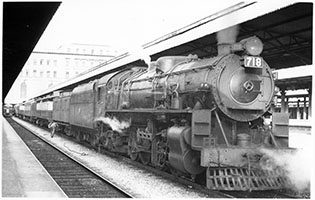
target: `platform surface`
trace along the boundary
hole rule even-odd
[[[47,198],[51,197],[56,198],[63,198],[67,197],[48,173],[28,148],[10,125],[5,118],[1,116],[2,122],[2,197],[42,197]]]

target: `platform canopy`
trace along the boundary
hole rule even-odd
[[[12,2],[8,1],[3,3],[3,18],[2,22],[3,24],[2,39],[3,43],[2,50],[3,54],[2,55],[3,62],[2,63],[2,101],[4,99],[24,65],[51,19],[57,10],[61,2]]]
[[[314,67],[313,65],[303,65],[305,66],[300,66],[280,69],[275,71],[277,75],[276,85],[282,90],[291,90],[308,89],[312,90],[312,76],[315,72]]]

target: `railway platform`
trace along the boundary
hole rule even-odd
[[[39,162],[32,153],[23,142],[17,134],[4,117],[0,117],[2,118],[2,197],[28,197],[63,198],[68,197],[64,193]]]

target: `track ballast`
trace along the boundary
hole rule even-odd
[[[77,162],[67,156],[55,148],[33,134],[29,131],[24,128],[9,117],[7,120],[32,152],[41,163],[56,182],[69,198],[78,198],[82,197],[87,198],[127,198],[132,196],[124,191],[116,187],[102,178],[98,176]]]

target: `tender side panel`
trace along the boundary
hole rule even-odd
[[[70,124],[73,125],[88,128],[94,128],[94,124],[95,100],[95,82],[90,82],[90,83],[78,86],[73,91],[70,98]]]

